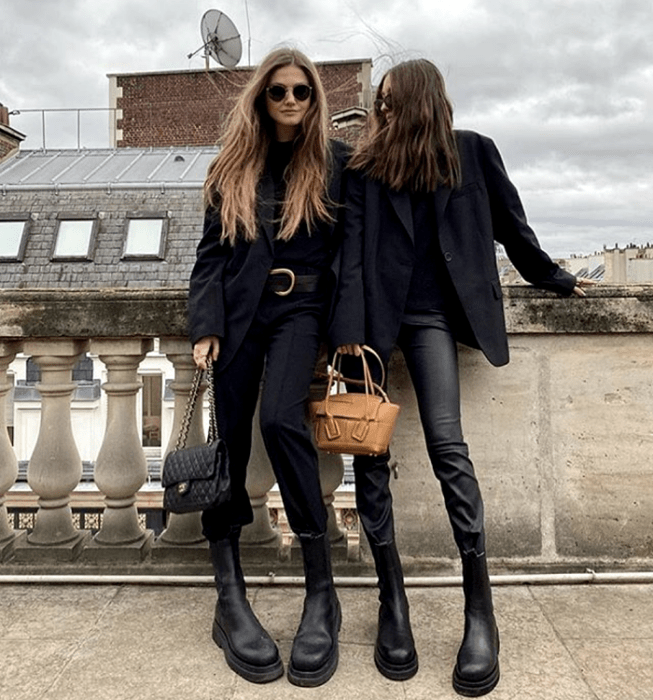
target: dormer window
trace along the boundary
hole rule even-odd
[[[0,261],[20,261],[23,259],[27,235],[27,227],[28,217],[5,218],[4,214],[2,219],[0,219]]]
[[[59,224],[56,232],[52,257],[52,261],[87,261],[92,259],[92,254],[98,222],[96,218],[83,218],[61,214],[59,218]]]
[[[168,218],[166,214],[153,214],[132,214],[128,217],[122,259],[163,259],[164,255],[167,230]]]

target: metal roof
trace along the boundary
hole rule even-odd
[[[151,187],[194,188],[201,187],[205,179],[208,166],[217,153],[218,147],[205,147],[92,149],[74,150],[44,150],[22,151],[0,163],[0,191],[39,189],[69,189],[106,187],[117,188],[134,188]]]

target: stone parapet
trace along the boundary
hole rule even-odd
[[[649,568],[653,563],[651,517],[653,502],[653,287],[599,287],[589,289],[587,298],[562,298],[526,287],[509,287],[503,290],[512,362],[503,368],[492,367],[477,350],[460,347],[463,426],[485,498],[489,556],[506,569]],[[110,367],[128,360],[133,374],[142,349],[129,353],[121,346],[157,337],[178,374],[174,389],[182,406],[191,368],[186,340],[186,289],[54,290],[0,290],[0,335],[4,370],[17,351],[32,355],[48,372],[69,372],[69,363],[55,358],[78,353],[66,350],[71,341],[99,349]],[[400,478],[392,482],[399,547],[409,573],[452,568],[455,550],[440,491],[429,464],[410,380],[399,352],[390,360],[389,395],[403,407],[391,450]],[[145,542],[136,556],[120,545],[98,541],[103,557],[90,558],[91,546],[82,532],[74,543],[82,552],[68,552],[60,565],[70,568],[70,557],[87,566],[129,569],[165,567],[197,568],[197,523],[178,523],[150,547],[150,535],[137,529],[130,504],[142,479],[138,445],[129,446],[135,459],[118,461],[126,465],[123,474],[107,468],[104,489],[119,495],[104,494],[116,522],[109,534],[128,526]],[[51,485],[57,474],[78,475],[78,460],[70,443],[63,469],[41,455],[28,472],[49,518],[54,512],[69,530],[70,484]],[[256,481],[256,508],[271,509],[280,532],[263,558],[259,541],[251,542],[252,565],[294,569],[281,506],[277,496],[266,497],[268,467],[263,465]],[[3,529],[1,571],[26,566],[36,537],[12,532]],[[339,571],[369,569],[366,544],[361,537],[362,565],[350,550],[340,557]],[[6,459],[0,469],[0,514],[17,468]],[[53,395],[67,381],[55,380],[48,399],[58,422],[70,399]],[[340,514],[337,493],[324,496]],[[347,513],[354,512],[352,493],[346,492]],[[333,524],[332,540],[337,541],[341,515]],[[106,338],[125,341],[106,351]],[[253,461],[265,459],[259,444]],[[52,435],[43,444],[53,452]]]

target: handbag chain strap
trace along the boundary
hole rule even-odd
[[[192,383],[181,424],[179,434],[175,446],[175,450],[183,449],[186,445],[187,438],[198,397],[200,387],[204,372],[201,368],[197,367],[194,374]],[[211,443],[218,438],[218,433],[215,403],[215,396],[213,380],[213,368],[212,363],[209,359],[207,363],[206,377],[207,375],[209,403],[209,429],[207,443]]]

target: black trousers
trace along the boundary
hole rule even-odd
[[[203,511],[202,522],[204,535],[210,542],[225,538],[232,528],[253,522],[253,513],[245,486],[247,466],[251,450],[253,420],[258,398],[261,393],[260,422],[263,441],[278,483],[290,526],[296,534],[320,535],[326,532],[327,515],[320,488],[317,454],[305,421],[305,407],[321,341],[321,325],[325,307],[322,293],[293,293],[285,298],[270,292],[264,292],[258,311],[238,353],[226,368],[214,376],[219,431],[229,450],[232,491],[232,500],[220,508]]]
[[[436,315],[428,325],[403,324],[397,342],[404,355],[415,391],[427,449],[434,473],[440,483],[454,537],[460,551],[484,552],[484,518],[482,497],[462,431],[460,412],[460,397],[457,346],[452,332],[444,316]],[[391,496],[389,486],[388,455],[384,457],[355,457],[354,464],[358,513],[365,531],[372,542],[379,544],[392,540],[394,536]]]

